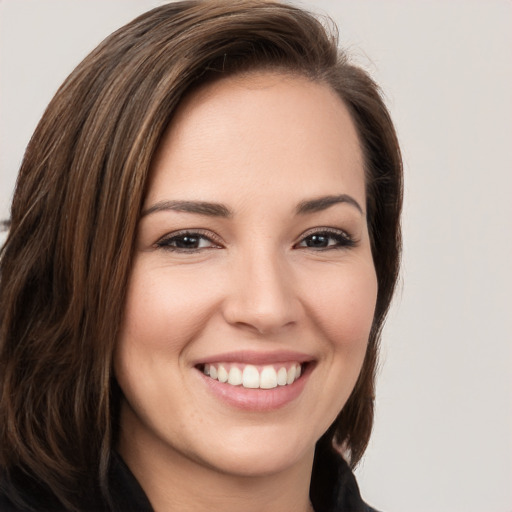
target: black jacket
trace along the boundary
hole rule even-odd
[[[311,500],[316,512],[377,512],[362,500],[355,478],[345,461],[340,456],[331,456],[327,463],[323,459],[323,468],[321,472],[313,472],[316,491],[311,493]],[[143,490],[131,472],[118,454],[113,453],[109,475],[110,491],[114,508],[100,503],[93,508],[87,507],[88,512],[153,512],[151,505]],[[51,497],[36,486],[26,485],[23,492],[23,500],[31,504],[34,510],[38,512],[65,512]],[[8,496],[12,496],[12,491],[4,482],[0,491],[0,512],[26,512],[28,509],[16,507]]]

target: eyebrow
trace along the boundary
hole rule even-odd
[[[232,216],[232,211],[226,206],[222,204],[200,201],[181,201],[171,200],[169,201],[160,201],[142,212],[141,217],[146,216],[155,212],[164,211],[173,211],[193,213],[203,215],[215,217],[222,217],[227,218]]]
[[[340,195],[325,196],[301,202],[297,207],[296,212],[301,215],[312,213],[324,210],[336,204],[345,203],[353,206],[364,216],[364,212],[361,206],[352,196],[345,194]]]
[[[228,218],[233,216],[233,211],[223,204],[201,201],[190,201],[169,200],[158,202],[142,212],[141,218],[156,212],[165,211],[174,211],[192,213],[214,217]],[[345,194],[331,196],[325,196],[300,202],[296,208],[296,214],[301,215],[312,213],[324,210],[336,204],[345,203],[354,206],[360,213],[364,215],[362,208],[356,200],[352,196]]]

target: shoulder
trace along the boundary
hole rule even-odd
[[[3,512],[26,512],[26,509],[23,509],[16,506],[8,499],[6,495],[1,492],[0,493],[0,511]]]
[[[114,451],[111,454],[111,464],[109,474],[109,481],[112,503],[114,507],[112,512],[153,512],[150,502],[133,474],[118,453]]]
[[[41,481],[20,471],[12,471],[10,477],[0,479],[0,512],[69,512],[69,508],[62,503]],[[88,496],[79,509],[85,512],[106,512],[105,507],[101,506],[98,496],[95,493],[94,496]]]
[[[3,475],[0,481],[0,512],[31,512],[31,507],[22,505],[20,504],[27,500],[27,496],[21,495],[16,490],[14,486]],[[28,498],[31,502],[32,499]]]
[[[366,504],[362,497],[355,477],[350,467],[343,457],[329,445],[318,443],[315,454],[310,491],[310,496],[315,512],[379,512]]]
[[[145,494],[133,475],[119,456],[113,451],[110,465],[108,483],[111,498],[106,502],[99,488],[92,490],[81,502],[79,507],[82,512],[154,512]],[[67,512],[68,508],[61,503],[43,484],[36,479],[30,477],[20,471],[13,471],[7,479],[5,474],[0,477],[0,512]]]
[[[39,493],[30,484],[25,486],[24,485],[14,486],[3,480],[0,484],[0,512],[65,512],[64,508],[54,499],[43,493]]]

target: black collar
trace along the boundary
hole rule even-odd
[[[317,445],[311,483],[310,496],[315,512],[377,512],[362,501],[354,475],[343,458],[332,450],[324,451]],[[89,512],[154,512],[149,500],[138,482],[118,453],[112,452],[109,476],[110,504],[105,504],[98,490],[83,497],[88,504],[83,503],[81,510]],[[27,508],[15,503],[24,503],[37,512],[66,512],[66,509],[44,485],[24,473],[8,480],[0,478],[0,512],[29,512]]]

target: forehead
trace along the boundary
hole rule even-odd
[[[269,72],[261,72],[227,78],[203,86],[189,95],[180,105],[160,144],[152,165],[148,202],[167,199],[167,195],[177,194],[183,199],[224,200],[221,195],[228,195],[227,200],[232,199],[234,187],[242,197],[245,191],[266,196],[286,192],[286,196],[311,196],[332,193],[347,193],[347,188],[364,204],[364,183],[363,160],[357,133],[349,113],[339,96],[326,84],[311,81],[303,77]]]

